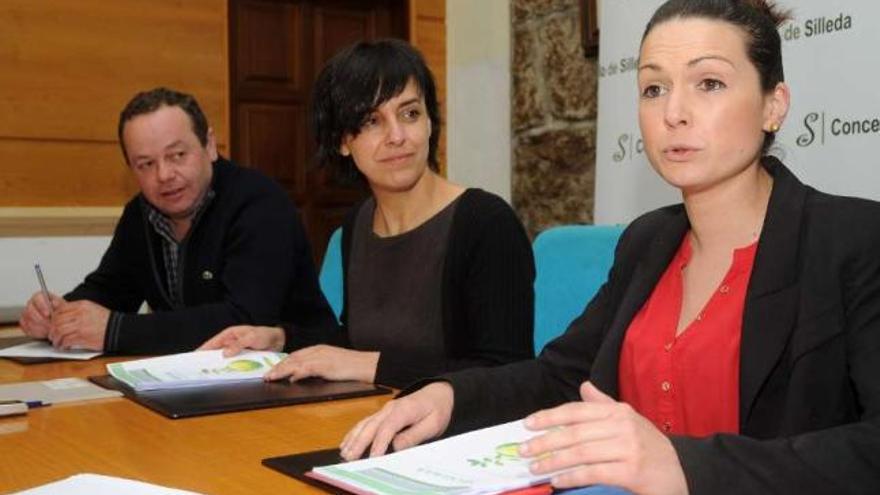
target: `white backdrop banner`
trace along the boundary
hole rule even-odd
[[[772,151],[784,161],[802,181],[826,192],[880,200],[880,39],[880,0],[853,0],[830,2],[826,0],[781,0],[779,5],[793,10],[794,19],[780,27],[786,80],[791,87],[792,105]],[[680,201],[679,191],[667,185],[652,171],[644,153],[637,120],[638,93],[636,79],[639,45],[644,27],[653,12],[664,0],[603,0],[600,11],[601,34],[596,196],[595,205],[595,223],[626,223],[648,210]]]

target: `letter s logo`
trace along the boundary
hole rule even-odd
[[[618,139],[618,151],[614,152],[612,156],[614,162],[619,162],[623,161],[626,157],[626,149],[625,145],[629,139],[629,134],[621,134]]]
[[[796,140],[796,144],[802,147],[806,147],[810,145],[814,142],[816,134],[811,124],[815,123],[819,118],[819,114],[816,112],[811,112],[804,117],[804,125],[808,131],[798,136]]]

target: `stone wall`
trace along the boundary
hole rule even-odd
[[[511,0],[513,44],[512,77],[512,200],[514,207],[532,236],[554,225],[577,223],[593,223],[597,99],[597,58],[584,58],[580,42],[578,0]]]

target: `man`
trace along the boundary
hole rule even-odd
[[[32,295],[19,322],[27,336],[49,339],[57,348],[81,348],[131,354],[190,351],[225,327],[242,323],[274,325],[284,321],[307,330],[333,325],[334,318],[319,288],[310,250],[297,211],[279,185],[255,171],[239,167],[218,156],[214,134],[193,96],[159,87],[136,95],[120,114],[118,133],[124,156],[139,185],[141,192],[126,205],[109,247],[97,269],[63,299],[50,293],[51,305],[40,291]],[[153,311],[148,314],[135,314],[145,300]]]

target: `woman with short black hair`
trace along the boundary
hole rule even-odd
[[[333,56],[315,82],[312,104],[312,118],[320,162],[346,175],[365,181],[373,195],[349,214],[341,232],[344,284],[342,326],[322,334],[307,334],[294,328],[231,327],[209,341],[203,348],[299,349],[268,373],[267,379],[317,377],[335,380],[357,380],[401,387],[425,377],[470,367],[497,365],[533,357],[533,283],[535,272],[530,243],[515,213],[501,198],[480,189],[466,189],[438,175],[437,150],[441,126],[434,80],[419,52],[402,40],[360,42]]]

